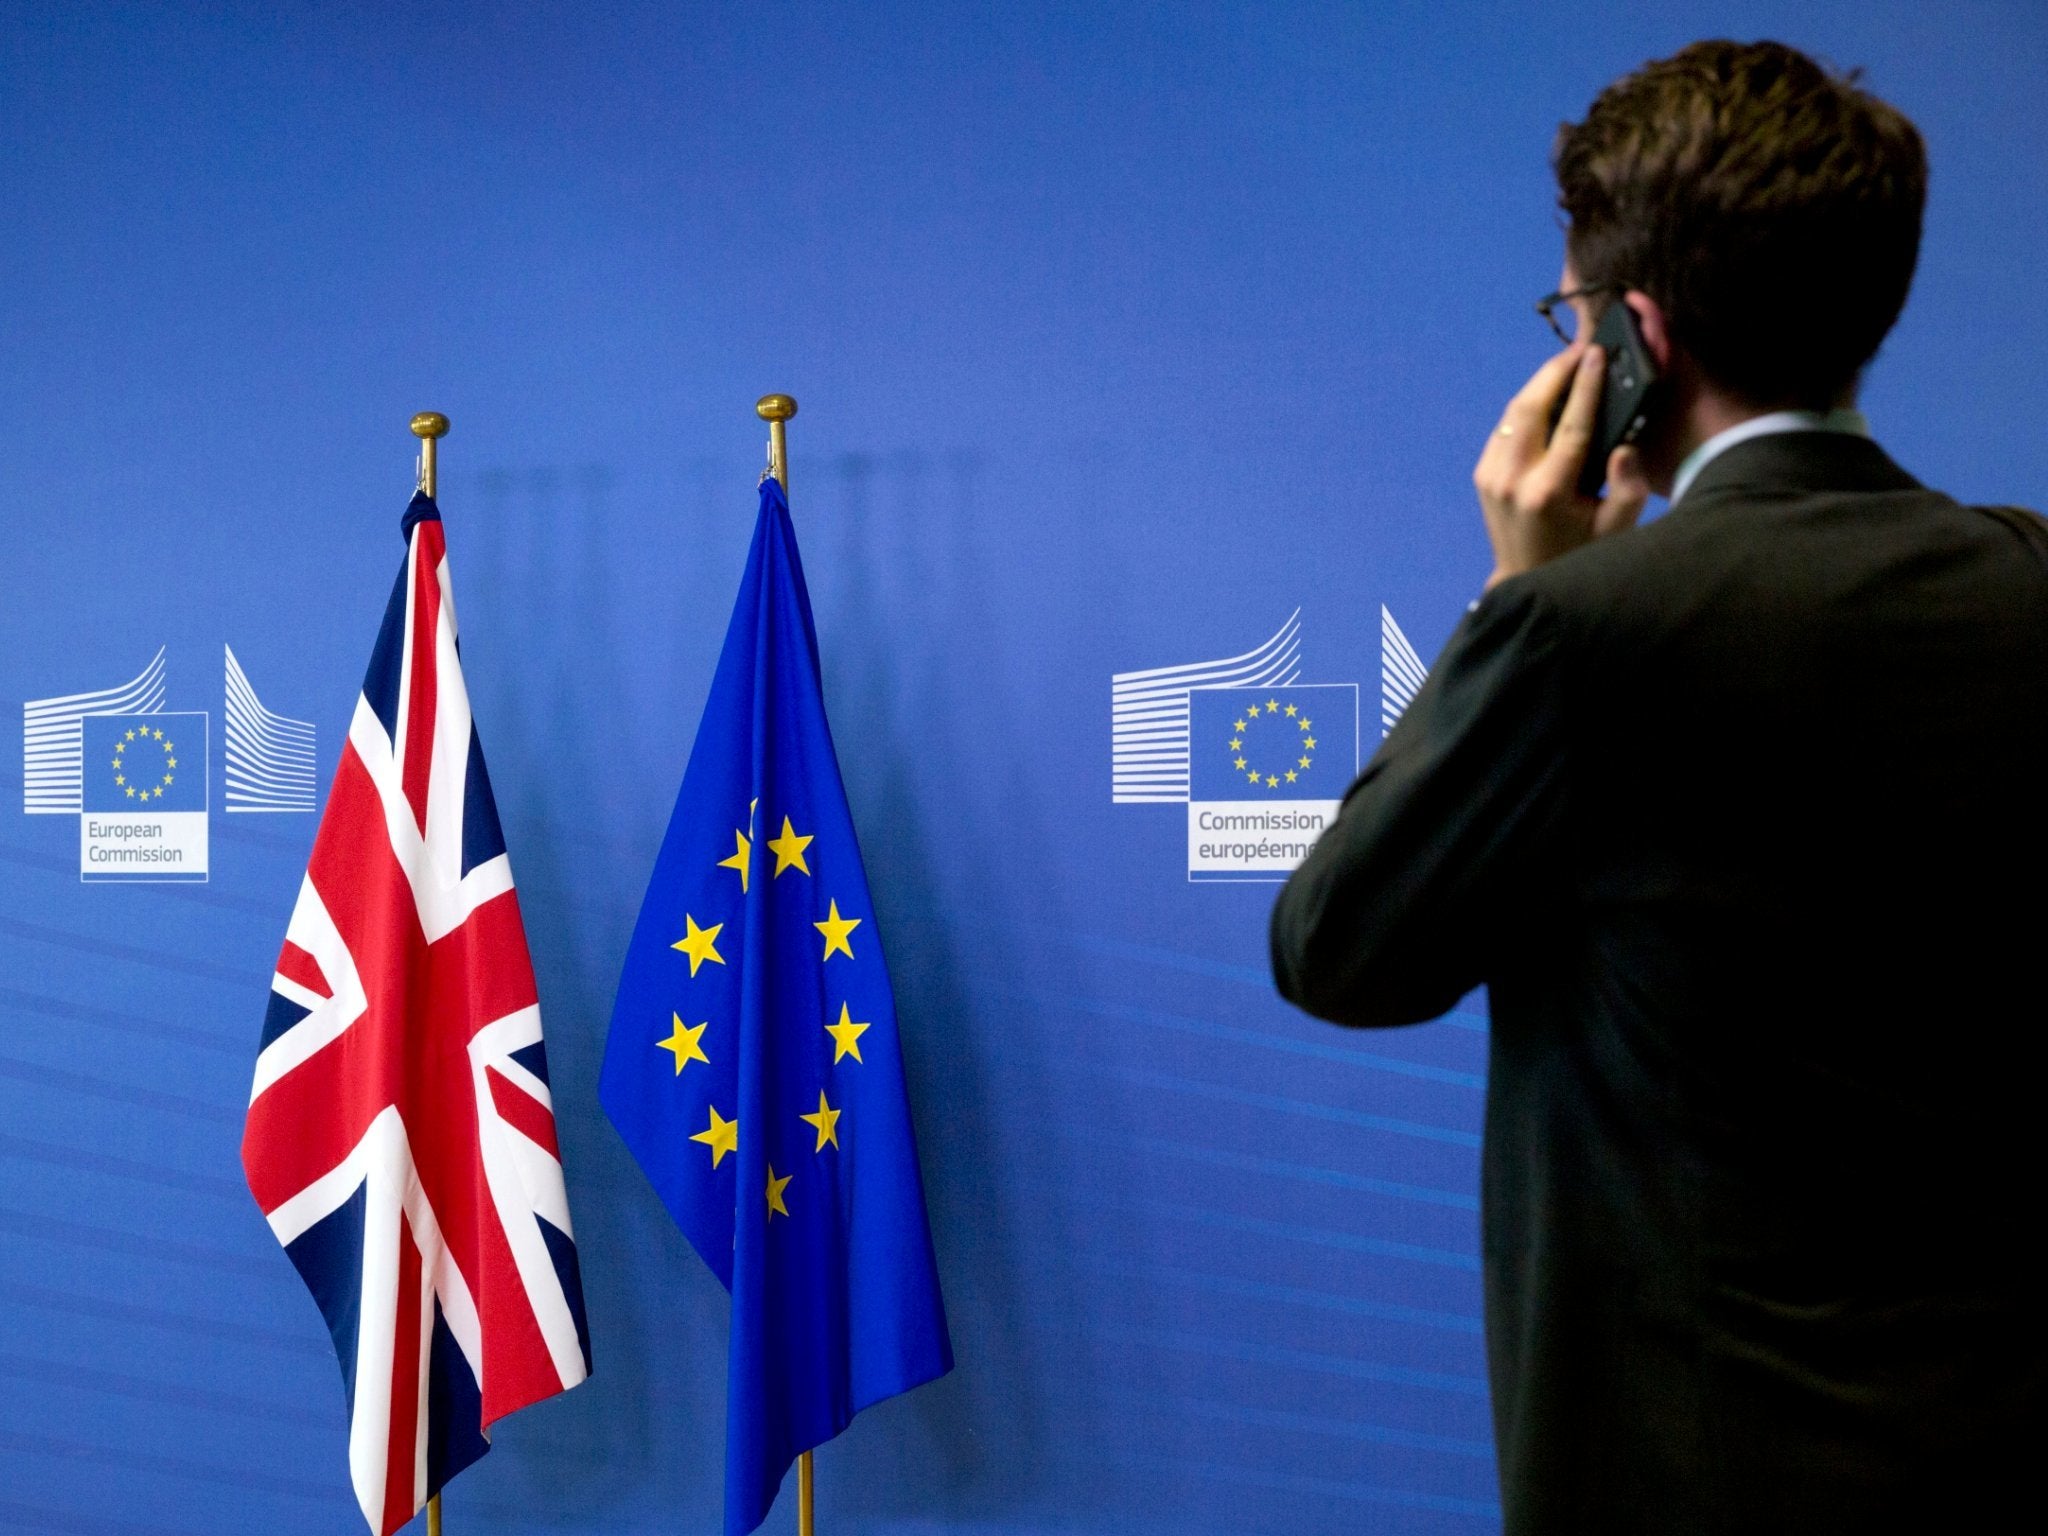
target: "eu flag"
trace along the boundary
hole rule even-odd
[[[782,485],[767,477],[746,571],[693,750],[624,964],[599,1087],[605,1109],[683,1233],[731,1293],[725,1521],[728,1536],[745,1536],[764,1520],[791,1460],[842,1431],[859,1409],[944,1374],[952,1364],[913,1138],[888,975],[824,708],[814,624]]]

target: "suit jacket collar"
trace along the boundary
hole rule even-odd
[[[1674,510],[1721,499],[1728,495],[1819,492],[1877,492],[1921,489],[1918,481],[1892,461],[1873,440],[1859,435],[1828,431],[1802,431],[1770,434],[1742,441],[1724,450],[1701,469]]]

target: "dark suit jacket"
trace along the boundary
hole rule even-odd
[[[1801,1532],[1970,1529],[1970,1508],[2040,1481],[2045,1352],[2041,1274],[2044,951],[2048,951],[2048,576],[2015,526],[1921,487],[1865,438],[1804,432],[1749,440],[1714,458],[1670,514],[1498,585],[1459,626],[1420,693],[1278,901],[1271,936],[1280,991],[1313,1014],[1356,1026],[1421,1022],[1485,983],[1493,1018],[1483,1169],[1483,1239],[1490,1363],[1507,1532]]]

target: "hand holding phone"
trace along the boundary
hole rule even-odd
[[[1630,311],[1615,303],[1587,340],[1598,345],[1571,347],[1546,361],[1508,406],[1475,468],[1474,479],[1496,563],[1487,586],[1531,569],[1599,537],[1633,526],[1646,504],[1650,489],[1639,464],[1631,463],[1604,498],[1599,494],[1613,450],[1633,441],[1643,429],[1657,375]],[[1609,367],[1619,376],[1610,388]]]

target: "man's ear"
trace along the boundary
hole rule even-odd
[[[1635,314],[1646,346],[1659,371],[1666,373],[1670,371],[1673,340],[1665,314],[1656,301],[1647,294],[1637,290],[1627,290],[1622,300]]]

